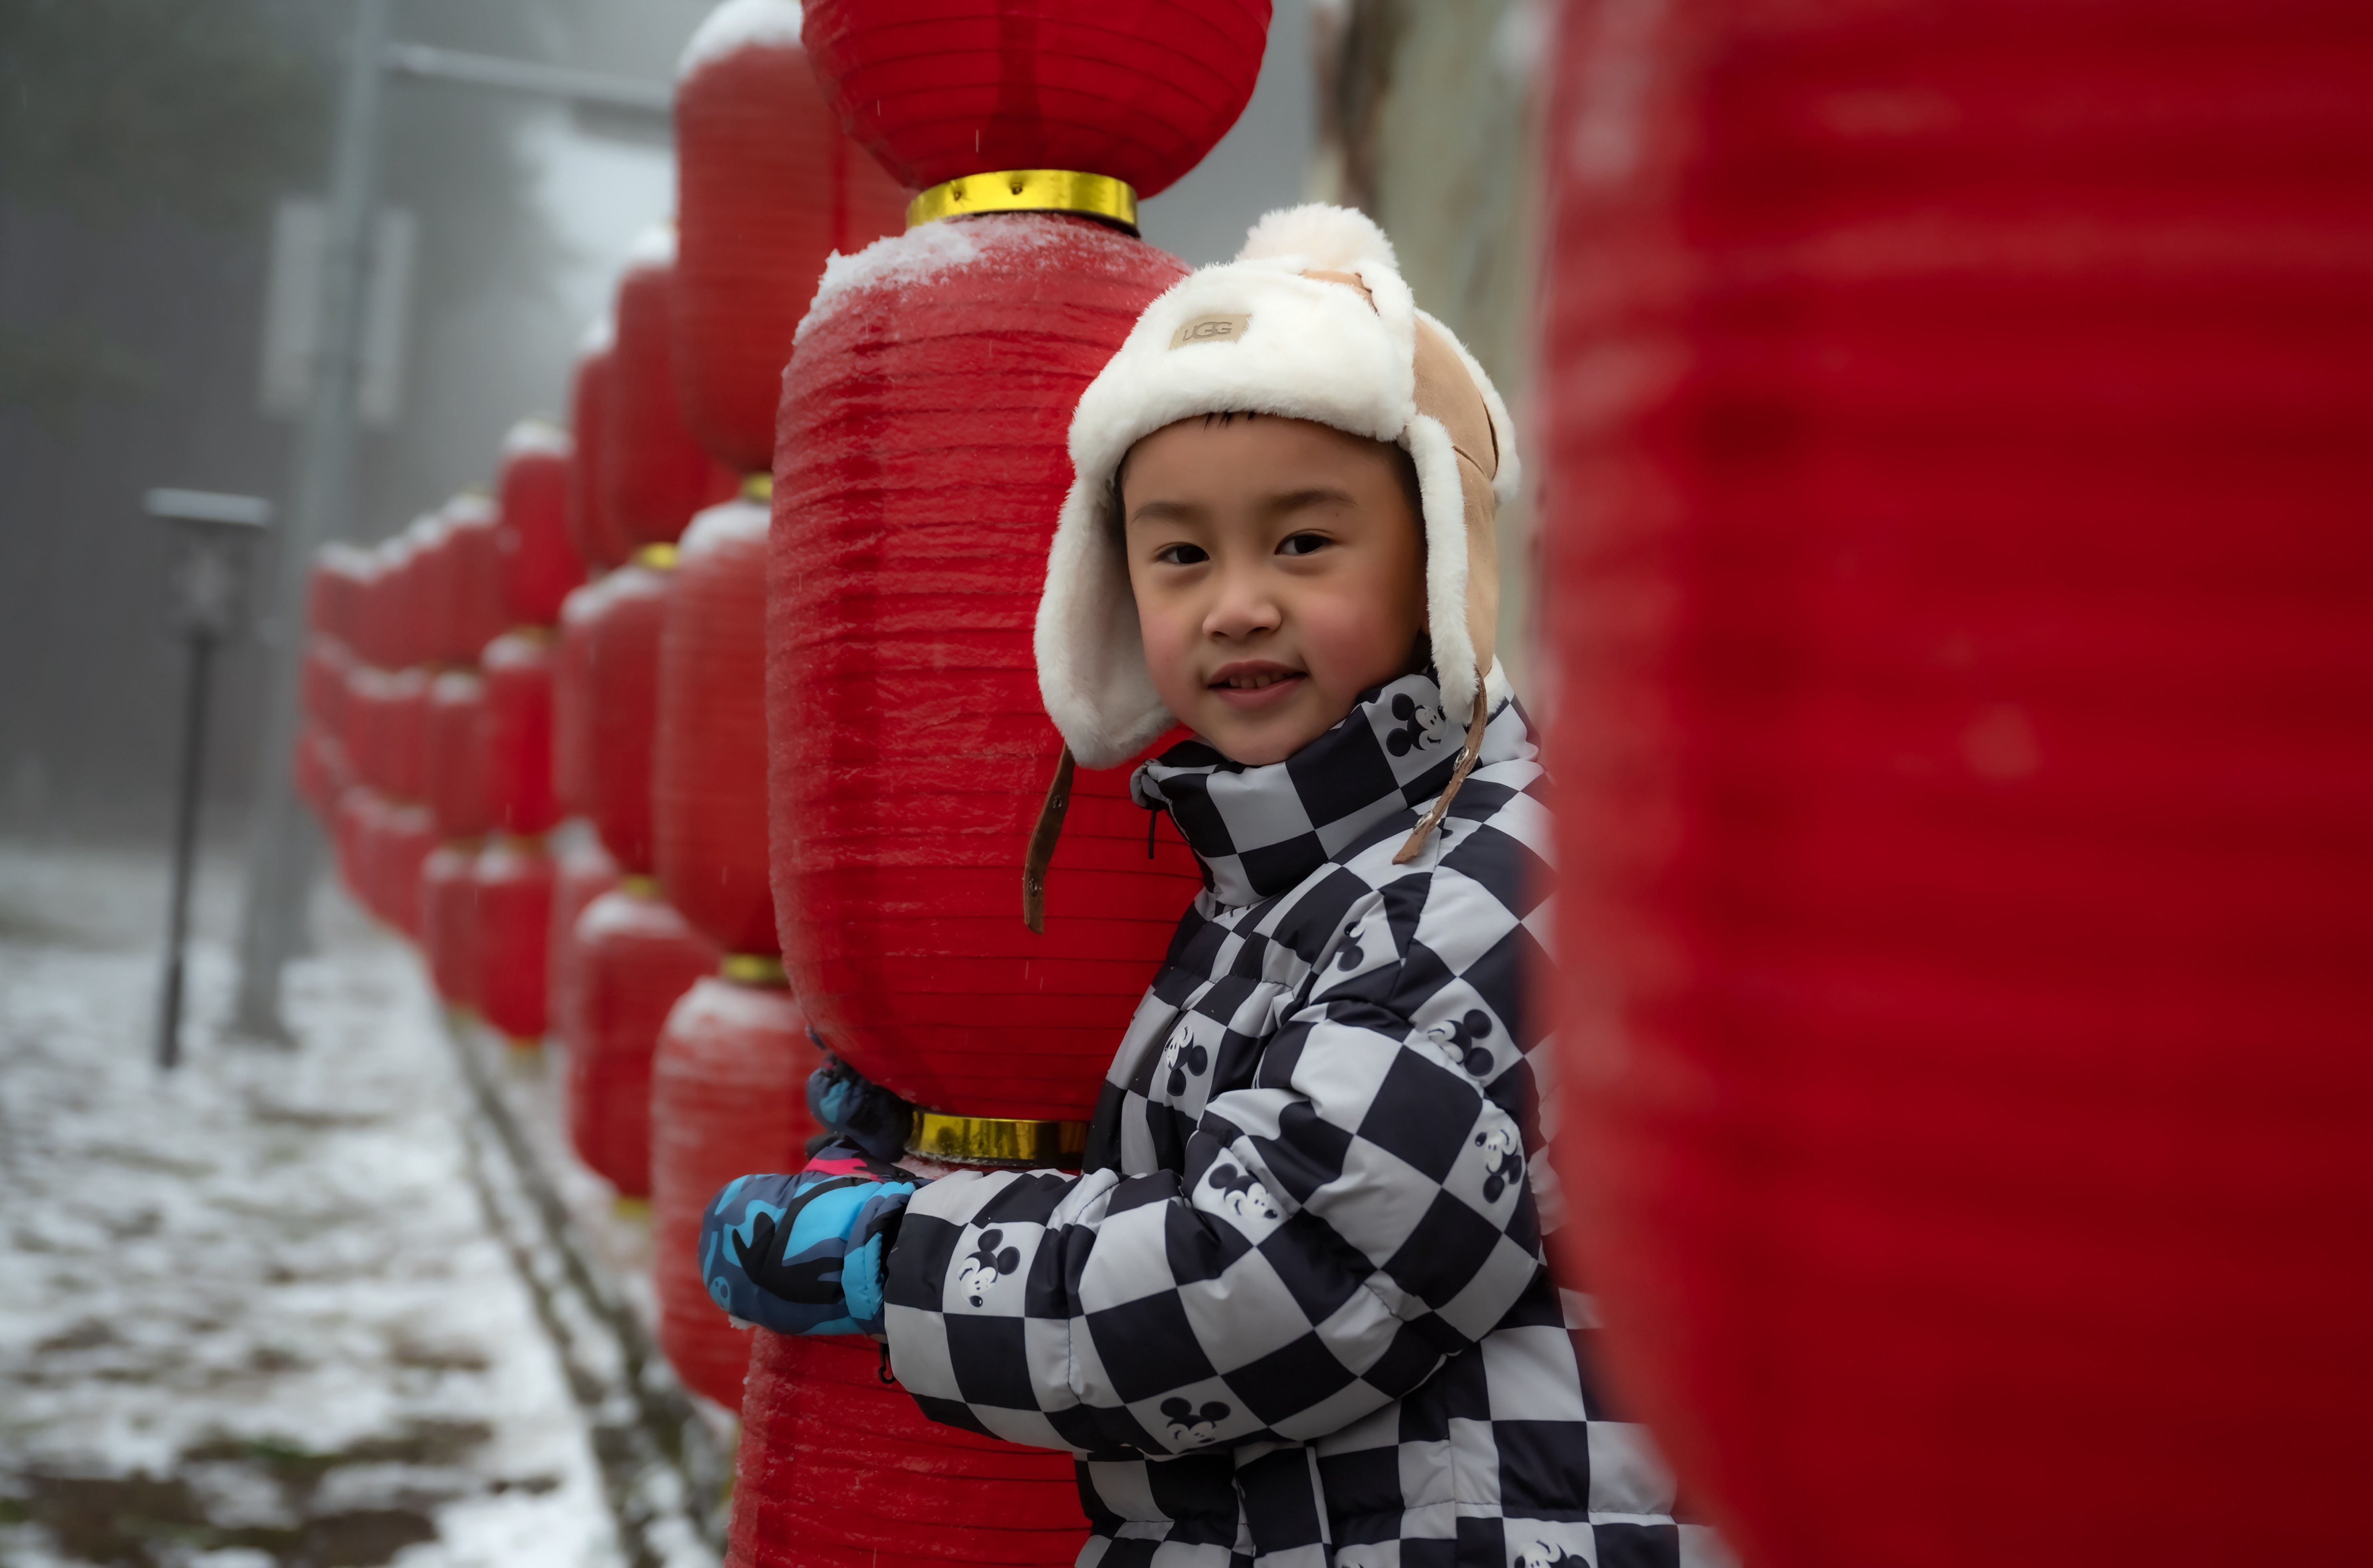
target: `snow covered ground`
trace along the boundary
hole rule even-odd
[[[632,1534],[623,1548],[585,1415],[588,1375],[564,1358],[513,1262],[532,1249],[489,1224],[486,1204],[522,1206],[473,1129],[473,1099],[411,954],[332,896],[320,910],[324,954],[291,973],[294,1052],[220,1039],[230,981],[223,900],[203,903],[183,1067],[164,1078],[150,1066],[163,871],[156,858],[0,845],[0,1564],[121,1563],[135,1568],[603,1567],[653,1557]]]

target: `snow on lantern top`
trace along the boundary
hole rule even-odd
[[[842,123],[903,185],[921,191],[987,171],[1071,170],[1123,181],[1141,199],[1171,187],[1213,147],[1245,108],[1258,74],[1270,18],[1270,0],[809,0],[802,35],[810,59]]]

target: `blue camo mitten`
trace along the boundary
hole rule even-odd
[[[883,1299],[886,1262],[906,1205],[922,1179],[872,1158],[853,1143],[836,1141],[824,1148],[797,1174],[744,1176],[725,1186],[705,1211],[698,1246],[702,1274],[713,1301],[735,1318],[784,1334],[884,1334]]]
[[[819,1126],[883,1162],[894,1162],[904,1151],[913,1115],[908,1104],[891,1091],[870,1082],[836,1056],[826,1052],[825,1065],[811,1073],[807,1087],[808,1105]]]

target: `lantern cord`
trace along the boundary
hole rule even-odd
[[[1449,807],[1478,758],[1488,725],[1489,704],[1482,679],[1479,674],[1473,713],[1463,747],[1451,778],[1443,793],[1394,857],[1393,864],[1405,864],[1415,859],[1431,835],[1445,816]]]
[[[1026,927],[1035,933],[1044,934],[1045,882],[1068,808],[1075,767],[1073,755],[1067,743],[1063,748],[1026,851],[1023,871],[1023,918]]]

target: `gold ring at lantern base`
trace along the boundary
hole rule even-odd
[[[633,558],[635,564],[649,569],[665,571],[674,569],[678,562],[679,547],[673,543],[653,543],[641,545],[636,552]]]
[[[942,218],[982,213],[1044,211],[1089,215],[1137,232],[1137,198],[1133,187],[1117,179],[1088,172],[1050,170],[987,171],[964,176],[926,189],[914,197],[906,212],[909,229]]]
[[[720,962],[719,972],[721,977],[732,983],[757,988],[786,989],[789,983],[781,960],[777,955],[759,954],[726,954]]]
[[[621,891],[631,897],[642,900],[656,900],[661,897],[662,890],[660,882],[655,876],[640,873],[627,873],[621,876],[618,885]]]
[[[755,502],[771,502],[773,488],[773,477],[771,473],[754,473],[745,476],[742,483],[740,494],[742,499]]]
[[[1086,1147],[1088,1123],[964,1117],[918,1109],[908,1152],[952,1164],[1003,1166],[1079,1168]]]

